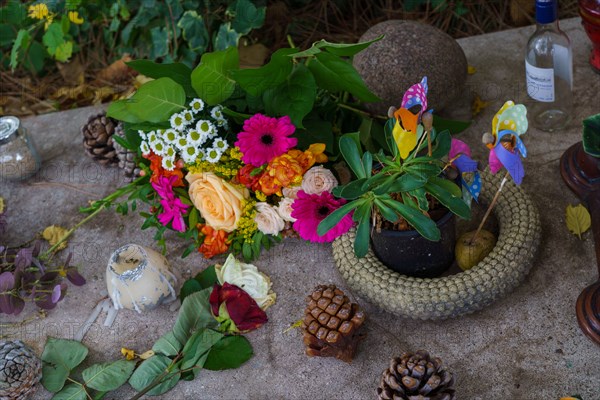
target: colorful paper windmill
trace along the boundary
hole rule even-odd
[[[490,149],[489,162],[491,172],[494,174],[504,167],[511,176],[516,184],[520,185],[525,174],[520,156],[527,157],[527,152],[526,148],[520,137],[528,130],[527,112],[526,107],[521,104],[515,105],[513,101],[507,101],[495,115],[492,122],[492,132],[493,140],[486,141],[486,145]]]
[[[471,150],[467,144],[457,139],[452,139],[451,144],[451,148],[449,154],[449,159],[451,160],[451,164],[458,170],[460,174],[463,198],[469,205],[472,197],[476,202],[481,191],[481,177],[478,168],[478,163],[471,158]]]
[[[427,77],[423,77],[420,83],[413,85],[407,90],[402,99],[401,107],[394,112],[395,124],[392,133],[400,153],[400,157],[403,159],[407,158],[411,150],[415,148],[417,144],[417,128],[420,118],[427,108],[427,99],[426,97],[428,89],[427,82]],[[416,115],[408,109],[419,106],[421,107]]]

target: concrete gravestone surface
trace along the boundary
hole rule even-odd
[[[316,245],[288,239],[254,263],[272,278],[278,302],[267,311],[270,322],[248,336],[256,355],[239,369],[219,372],[203,371],[195,381],[179,383],[164,399],[374,399],[381,372],[388,366],[389,358],[408,350],[426,349],[434,356],[439,356],[455,375],[458,399],[552,399],[579,393],[587,400],[600,399],[600,348],[580,333],[573,308],[580,290],[597,279],[591,232],[585,234],[582,241],[568,232],[564,222],[565,206],[579,202],[560,179],[558,165],[563,151],[581,138],[580,120],[600,111],[600,78],[586,64],[591,46],[577,18],[561,23],[574,44],[575,82],[575,108],[571,124],[564,132],[549,134],[531,128],[524,138],[529,150],[523,187],[532,195],[541,212],[543,236],[537,261],[524,283],[511,294],[476,314],[452,320],[432,322],[405,320],[383,312],[351,294],[334,267],[330,245]],[[17,244],[51,224],[71,226],[81,219],[78,207],[108,194],[126,182],[118,170],[100,167],[84,156],[79,129],[88,116],[100,108],[94,107],[30,118],[24,122],[44,159],[42,170],[30,180],[20,184],[2,183],[0,193],[7,201],[9,225],[8,244]],[[71,338],[88,317],[105,290],[104,272],[111,252],[127,242],[153,247],[152,232],[139,230],[143,219],[136,215],[121,216],[108,210],[79,230],[68,244],[89,283],[81,288],[70,286],[67,298],[44,319],[36,319],[21,326],[0,328],[2,332],[31,344],[40,355],[47,336]],[[487,150],[480,143],[481,134],[490,128],[492,116],[506,100],[525,101],[523,49],[534,27],[468,38],[459,41],[476,73],[469,76],[464,97],[451,108],[455,116],[469,116],[470,101],[475,93],[490,104],[460,138],[470,144],[476,157],[487,162]],[[304,298],[315,285],[336,283],[367,311],[366,336],[352,365],[332,359],[306,358],[300,330],[283,331],[303,316]],[[127,310],[120,311],[112,329],[102,325],[104,315],[92,326],[83,342],[91,351],[85,365],[119,359],[121,346],[144,352],[171,327],[177,314],[162,307],[142,316]],[[184,260],[178,258],[187,244],[170,235],[167,256],[173,266],[187,276],[194,275],[213,262],[202,259],[197,252]],[[135,394],[127,385],[105,398],[123,399]],[[29,306],[19,318],[2,316],[2,323],[21,321],[32,310]],[[41,389],[34,398],[49,398],[50,394]]]

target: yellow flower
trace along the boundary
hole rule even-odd
[[[135,356],[134,350],[128,349],[123,347],[121,350],[122,355],[125,356],[126,360],[132,360],[136,357]]]
[[[256,191],[255,193],[256,197],[259,201],[265,202],[267,198],[267,197],[264,193],[260,191]]]
[[[473,116],[474,116],[478,115],[481,111],[489,105],[489,102],[486,102],[482,100],[479,96],[480,95],[475,95],[475,97],[472,104],[472,110]]]
[[[69,11],[68,14],[69,20],[75,24],[79,24],[77,25],[83,24],[84,20],[83,18],[79,16],[78,11]]]
[[[54,16],[54,14],[49,14],[46,18],[45,25],[44,23],[44,28],[46,31],[51,24],[52,24]]]
[[[28,10],[29,14],[27,15],[31,18],[38,19],[43,19],[49,16],[49,11],[47,5],[43,3],[33,5],[29,6]]]
[[[42,233],[42,237],[49,242],[50,246],[54,246],[66,236],[68,232],[68,230],[62,227],[54,225],[52,225],[44,229]],[[67,241],[63,241],[58,247],[57,250],[61,250],[67,247]]]

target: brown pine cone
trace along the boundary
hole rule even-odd
[[[346,362],[351,362],[359,342],[366,335],[358,333],[365,319],[365,315],[357,303],[352,303],[344,293],[334,285],[319,285],[306,299],[307,305],[302,327],[307,356],[335,357]]]
[[[103,165],[117,164],[118,160],[116,151],[113,146],[113,142],[112,135],[115,133],[116,121],[106,116],[105,112],[90,116],[87,123],[81,129],[83,137],[83,144],[87,155],[91,157],[96,161]]]
[[[388,369],[383,372],[377,392],[379,400],[455,400],[454,379],[453,374],[443,368],[441,358],[431,358],[427,351],[420,350],[415,353],[404,353],[401,357],[393,358]]]
[[[125,176],[133,180],[138,177],[140,173],[140,169],[136,162],[137,152],[127,149],[122,146],[115,140],[113,143],[118,159],[118,167],[122,169]],[[115,128],[115,135],[120,137],[125,138],[125,134],[123,125],[120,121]]]

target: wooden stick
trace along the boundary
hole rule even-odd
[[[485,223],[497,201],[503,188],[507,181],[509,176],[509,172],[507,171],[504,177],[501,182],[500,186],[490,204],[478,228],[473,236],[469,241],[469,245],[472,245],[480,231],[481,231]]]

